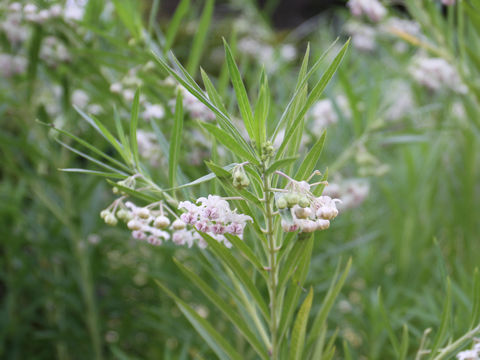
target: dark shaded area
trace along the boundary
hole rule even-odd
[[[278,29],[284,29],[293,28],[303,23],[307,20],[323,12],[336,7],[344,7],[347,0],[279,0],[275,1],[267,0],[257,0],[258,7],[265,11],[266,15],[270,17],[274,27]],[[167,15],[173,14],[180,0],[167,0],[162,2],[162,12]],[[216,0],[216,7],[225,10],[224,5],[228,5],[228,1]]]

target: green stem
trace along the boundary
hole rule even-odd
[[[264,205],[264,214],[266,226],[266,232],[268,252],[269,272],[268,284],[270,301],[270,325],[271,347],[270,352],[272,360],[278,360],[279,356],[278,331],[277,304],[277,287],[278,283],[277,278],[277,264],[276,243],[274,235],[274,227],[272,203],[273,203],[273,194],[270,183],[271,181],[270,175],[266,175],[266,171],[264,168],[262,179],[263,177]]]

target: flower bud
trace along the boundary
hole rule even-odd
[[[179,219],[178,219],[173,222],[172,226],[174,230],[181,230],[185,228],[186,226],[185,222]]]
[[[115,186],[112,188],[112,192],[115,194],[118,194],[119,192],[119,188]]]
[[[316,231],[318,226],[316,222],[311,220],[302,220],[300,227],[302,232],[310,233]]]
[[[316,230],[323,230],[328,229],[330,225],[330,221],[329,220],[321,219],[317,219],[315,223],[316,223]]]
[[[250,182],[243,168],[243,166],[238,166],[233,169],[232,178],[233,176],[233,186],[238,189],[241,189],[248,186]]]
[[[150,211],[146,208],[142,208],[138,210],[138,216],[143,219],[145,219],[149,218],[150,214]]]
[[[287,201],[283,195],[276,200],[276,204],[278,209],[284,209],[288,206]]]
[[[312,215],[312,210],[309,208],[303,208],[297,205],[294,208],[294,212],[295,216],[299,219],[306,219]]]
[[[111,213],[109,213],[104,219],[106,224],[113,226],[115,226],[117,223],[118,222],[116,217]]]
[[[289,193],[285,195],[285,197],[287,201],[288,207],[293,207],[293,206],[298,204],[299,200],[299,195],[295,193]]]
[[[106,216],[110,214],[110,211],[108,210],[102,210],[100,213],[100,217],[103,219],[105,219]]]
[[[130,220],[127,225],[127,227],[131,230],[140,230],[142,228],[142,224],[139,221],[135,220]]]
[[[161,215],[156,218],[154,222],[154,225],[156,228],[163,229],[170,225],[170,221],[168,218],[168,217]]]
[[[310,203],[307,197],[306,196],[302,196],[304,197],[301,197],[298,203],[299,206],[303,208],[306,208],[310,206]]]
[[[297,230],[298,229],[298,225],[293,223],[289,223],[286,221],[282,219],[281,224],[282,229],[286,232],[292,232]]]
[[[129,214],[125,209],[121,209],[117,211],[116,215],[119,219],[124,220],[124,221],[128,219]]]

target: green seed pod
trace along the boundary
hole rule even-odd
[[[276,200],[276,204],[278,209],[284,209],[288,206],[287,201],[283,195],[282,197],[280,197]]]

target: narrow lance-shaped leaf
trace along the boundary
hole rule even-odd
[[[338,276],[340,269],[340,263],[338,266],[328,291],[316,316],[313,323],[312,328],[308,337],[307,342],[307,349],[311,346],[318,336],[320,332],[322,327],[326,324],[326,320],[331,309],[340,291],[343,286],[348,275],[352,264],[352,260],[350,257],[343,272],[339,279]]]
[[[295,360],[299,360],[303,359],[302,354],[303,356],[304,345],[308,318],[310,311],[313,299],[313,289],[311,288],[301,307],[297,315],[291,335],[291,339],[290,350],[288,359]]]
[[[268,355],[265,347],[261,344],[256,336],[249,328],[245,322],[238,314],[237,309],[234,308],[226,302],[202,279],[196,274],[174,258],[174,262],[190,281],[192,281],[215,306],[229,319],[255,350],[262,359],[268,359]]]
[[[181,141],[182,137],[183,121],[184,116],[183,113],[183,101],[181,92],[179,91],[177,94],[175,109],[174,122],[173,132],[171,137],[169,153],[169,183],[171,187],[175,187],[177,183],[176,178],[178,162]]]
[[[141,90],[137,89],[134,96],[132,108],[131,112],[130,127],[130,143],[132,148],[132,152],[134,160],[135,166],[138,171],[140,163],[138,150],[137,137],[138,116],[139,110],[139,101],[140,91]]]
[[[224,43],[226,59],[227,64],[231,80],[236,96],[240,112],[245,124],[246,129],[251,139],[260,140],[256,138],[254,128],[254,121],[251,107],[246,90],[244,85],[238,68],[236,64],[231,50],[225,39],[224,38]]]
[[[230,134],[212,124],[206,123],[201,123],[200,125],[213,135],[216,139],[235,154],[240,157],[241,160],[247,160],[254,164],[258,164],[258,160],[254,156],[248,152],[237,142],[235,140]]]
[[[232,347],[227,339],[226,339],[212,327],[209,322],[204,319],[189,305],[178,297],[164,285],[156,279],[157,284],[167,295],[173,299],[181,311],[207,343],[220,359],[241,360],[243,359],[239,353]]]
[[[187,65],[187,70],[193,75],[195,75],[202,53],[209,28],[213,12],[214,4],[214,0],[207,0],[204,7],[200,20],[199,24],[196,30]]]
[[[314,170],[320,156],[322,152],[326,136],[326,131],[324,130],[321,136],[317,140],[305,158],[302,162],[295,176],[296,179],[300,181],[308,177]]]
[[[228,250],[225,246],[207,234],[203,233],[199,233],[207,243],[210,250],[216,254],[222,261],[222,264],[227,268],[231,269],[240,282],[244,285],[246,289],[255,302],[265,319],[269,319],[269,313],[268,308],[265,302],[257,288],[251,279],[237,260]]]
[[[306,102],[302,108],[297,114],[294,119],[290,128],[286,130],[285,136],[282,143],[277,152],[276,157],[277,159],[281,157],[286,147],[289,143],[296,130],[301,123],[301,121],[305,115],[308,110],[319,97],[338,68],[347,50],[350,41],[347,41],[334,59],[320,79],[314,87],[311,92],[308,96]]]
[[[172,45],[179,28],[182,20],[188,12],[189,7],[190,3],[190,0],[181,0],[179,4],[176,9],[171,21],[170,21],[167,32],[165,36],[166,40],[165,39],[164,51],[166,52],[170,49]]]

